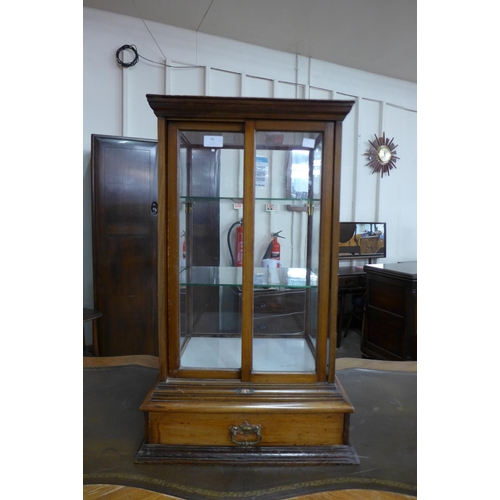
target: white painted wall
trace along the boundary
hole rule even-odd
[[[341,221],[378,220],[387,222],[388,262],[417,260],[417,206],[416,111],[417,89],[416,84],[380,76],[312,59],[148,21],[146,29],[143,20],[83,7],[83,197],[84,201],[83,240],[83,287],[84,307],[93,307],[90,164],[90,134],[120,135],[141,138],[157,138],[156,119],[145,98],[146,93],[162,94],[325,99],[354,99],[356,104],[344,123],[341,183]],[[382,179],[372,174],[363,155],[367,151],[369,139],[382,133],[395,138],[399,160],[396,169]],[[126,44],[135,45],[140,55],[159,64],[141,60],[134,66],[124,70],[116,63],[115,54],[118,48]],[[90,343],[90,329],[85,335]]]

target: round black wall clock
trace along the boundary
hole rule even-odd
[[[370,145],[370,150],[363,154],[368,157],[368,164],[366,164],[372,168],[372,173],[381,173],[382,178],[385,172],[389,176],[389,172],[392,168],[396,168],[395,162],[400,158],[395,154],[397,153],[396,149],[398,146],[393,143],[393,138],[389,140],[385,136],[385,131],[381,137],[377,137],[375,133],[375,141],[368,141]]]

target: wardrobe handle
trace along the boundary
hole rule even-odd
[[[151,212],[153,215],[157,215],[158,213],[158,204],[157,202],[153,202],[151,205]]]

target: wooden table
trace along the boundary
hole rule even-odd
[[[338,274],[338,285],[339,307],[337,327],[337,347],[338,349],[341,345],[343,318],[345,314],[346,297],[350,294],[364,294],[366,286],[366,274],[364,270],[358,266],[354,266],[349,266],[339,267]]]

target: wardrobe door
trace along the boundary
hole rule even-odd
[[[143,354],[158,355],[157,314],[157,141],[98,135],[92,135],[93,258],[94,280],[94,307],[103,314],[95,323],[99,340],[99,354],[105,356]]]

